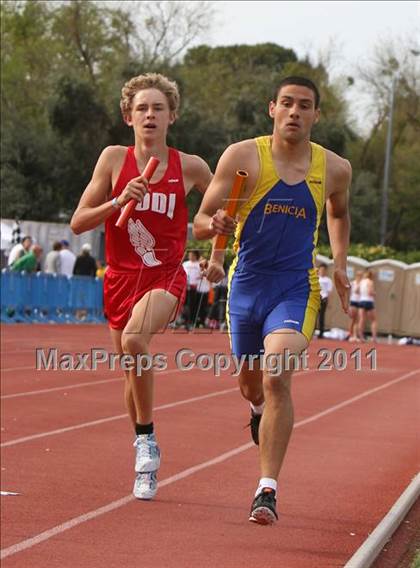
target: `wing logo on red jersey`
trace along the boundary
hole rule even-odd
[[[130,241],[134,248],[136,253],[140,256],[145,266],[152,267],[160,265],[162,263],[155,257],[154,247],[156,242],[153,236],[138,219],[134,222],[131,218],[128,222],[128,230]]]

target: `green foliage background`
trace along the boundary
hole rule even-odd
[[[391,259],[398,260],[407,264],[420,263],[420,250],[404,251],[399,251],[387,246],[383,246],[377,245],[373,246],[361,244],[356,244],[352,243],[349,248],[348,255],[363,259],[370,262],[383,259]],[[193,239],[189,239],[187,245],[187,251],[192,250],[198,250],[203,257],[209,258],[211,251],[211,241],[200,241]],[[332,258],[331,250],[328,244],[321,244],[317,249],[318,253],[328,258]],[[234,255],[232,249],[233,239],[231,239],[225,257],[228,264],[232,261]]]
[[[182,97],[181,116],[170,131],[169,143],[184,151],[202,156],[214,169],[223,150],[232,142],[271,132],[271,123],[266,110],[278,78],[291,74],[303,74],[315,80],[321,91],[322,120],[313,130],[313,139],[350,160],[354,169],[351,191],[352,241],[364,245],[354,245],[350,253],[370,260],[384,254],[395,258],[419,260],[420,232],[420,83],[408,64],[400,69],[399,87],[396,95],[389,211],[388,250],[378,249],[385,138],[387,129],[389,70],[392,58],[373,68],[367,85],[377,97],[378,119],[370,132],[363,136],[351,125],[345,94],[351,83],[346,77],[333,81],[325,64],[299,59],[294,51],[272,43],[211,48],[205,44],[188,49],[181,60],[168,53],[173,41],[168,34],[165,41],[151,45],[160,25],[155,16],[144,14],[142,34],[130,14],[107,4],[74,0],[70,3],[32,1],[3,1],[1,5],[2,35],[1,65],[2,93],[1,157],[2,216],[9,218],[67,222],[88,182],[100,152],[108,144],[133,144],[132,132],[122,122],[119,107],[120,90],[125,81],[134,75],[149,71],[163,72],[178,82]],[[181,3],[167,3],[174,6],[168,29],[178,29],[184,17]],[[199,207],[200,195],[193,191],[189,198],[190,221]],[[328,238],[324,225],[320,234],[320,251],[328,251]],[[195,14],[194,25],[203,27],[207,22]],[[152,9],[155,2],[144,3],[140,6]]]

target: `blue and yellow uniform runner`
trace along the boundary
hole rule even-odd
[[[315,265],[315,253],[318,237],[318,230],[325,201],[325,183],[326,153],[324,148],[311,142],[312,155],[310,167],[305,179],[300,183],[289,185],[280,179],[273,163],[270,136],[255,138],[260,162],[260,171],[256,187],[252,195],[239,209],[239,221],[236,232],[234,248],[236,255],[229,272],[229,285],[227,318],[233,355],[257,355],[263,351],[263,340],[271,332],[282,329],[291,329],[301,332],[309,341],[312,336],[320,303],[320,290]]]

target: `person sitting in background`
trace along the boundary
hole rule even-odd
[[[84,243],[81,249],[81,254],[77,258],[73,270],[73,275],[84,276],[88,276],[95,277],[97,269],[96,262],[95,258],[91,256],[91,245],[87,243]]]
[[[73,270],[76,259],[76,256],[70,249],[69,243],[66,239],[61,241],[62,248],[60,251],[61,273],[70,278],[73,274]]]
[[[103,261],[98,259],[96,262],[96,277],[99,278],[104,278],[104,277],[107,267]]]
[[[18,272],[24,271],[29,273],[34,272],[37,270],[38,263],[42,255],[43,250],[41,246],[35,244],[32,246],[30,251],[19,258],[15,261],[11,267],[11,270]]]
[[[373,272],[367,269],[364,273],[359,285],[360,290],[359,311],[359,337],[361,341],[365,341],[364,332],[365,325],[367,319],[370,320],[372,338],[373,342],[377,342],[377,327],[376,314],[374,302],[375,298],[375,287],[373,279]]]
[[[51,251],[47,253],[45,260],[44,267],[44,272],[50,274],[61,274],[61,263],[60,250],[63,248],[60,242],[57,241],[53,243],[53,247]]]
[[[354,279],[351,283],[351,285],[349,315],[351,319],[350,323],[349,332],[349,341],[352,342],[359,341],[358,332],[359,307],[360,297],[360,282],[362,278],[363,273],[361,271],[357,271]]]
[[[321,302],[319,314],[319,338],[322,338],[325,330],[325,315],[328,303],[328,298],[333,288],[333,284],[331,279],[327,275],[327,265],[323,263],[319,266],[318,271],[319,282],[321,289],[320,293],[321,297]]]
[[[33,243],[32,237],[28,236],[25,236],[20,243],[16,244],[11,250],[8,257],[8,267],[10,268],[14,262],[29,252]]]

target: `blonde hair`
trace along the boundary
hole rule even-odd
[[[128,117],[132,107],[132,101],[137,92],[141,90],[150,89],[154,88],[160,91],[166,96],[170,110],[177,116],[180,102],[180,97],[177,83],[158,73],[148,73],[134,77],[124,84],[121,93],[120,106],[123,117]]]

